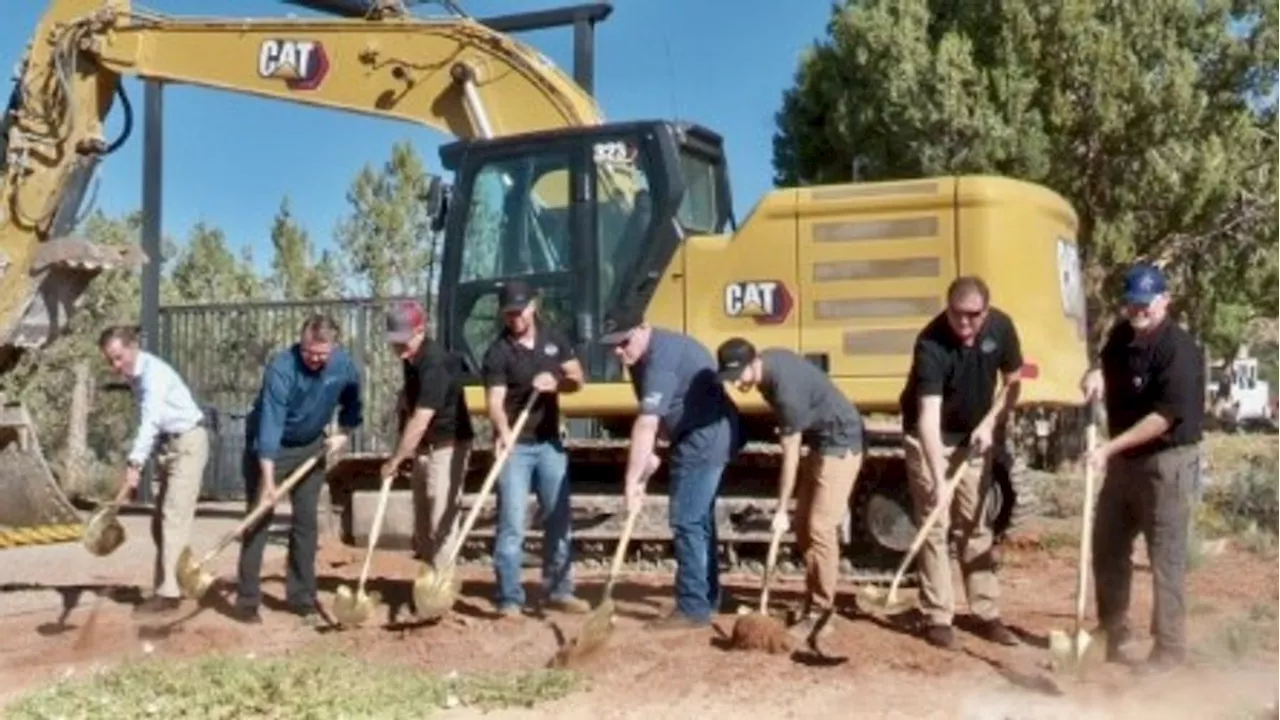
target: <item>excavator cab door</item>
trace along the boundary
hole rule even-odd
[[[559,329],[574,343],[592,381],[618,381],[622,370],[608,350],[594,343],[603,316],[610,308],[629,303],[646,304],[684,237],[677,216],[686,185],[679,141],[670,124],[640,121],[449,144],[440,150],[444,166],[456,173],[448,216],[441,278],[439,336],[471,372],[470,382],[478,381],[485,350],[503,329],[497,299],[503,283],[519,277],[541,292],[540,320]]]

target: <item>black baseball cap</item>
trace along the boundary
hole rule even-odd
[[[616,345],[622,342],[630,332],[644,323],[643,312],[638,308],[625,306],[620,308],[616,308],[607,312],[601,325],[601,335],[598,341],[602,345]]]
[[[532,288],[525,282],[521,280],[510,280],[503,284],[499,293],[499,304],[502,312],[514,312],[522,310],[533,300],[535,294]]]
[[[722,343],[717,350],[718,374],[720,381],[736,382],[746,368],[757,357],[756,348],[747,340],[740,337],[734,337]]]

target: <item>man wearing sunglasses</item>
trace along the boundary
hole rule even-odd
[[[316,313],[305,320],[297,343],[273,357],[265,369],[262,385],[246,423],[244,474],[249,509],[274,501],[279,480],[286,477],[324,448],[327,456],[346,442],[347,435],[362,423],[359,374],[349,354],[338,345],[340,330],[331,317]],[[309,626],[317,622],[315,560],[318,532],[318,499],[325,479],[324,463],[318,463],[292,490],[286,592],[288,604]],[[244,622],[259,623],[261,562],[273,513],[269,512],[244,533],[238,565],[237,618]],[[326,438],[325,431],[338,407],[341,433]]]
[[[640,311],[625,307],[612,311],[605,317],[599,342],[612,347],[622,364],[628,368],[639,407],[630,435],[630,452],[624,476],[628,511],[638,508],[643,499],[645,483],[652,468],[657,467],[653,452],[658,431],[663,429],[670,444],[669,457],[670,490],[669,519],[677,565],[675,580],[676,608],[670,616],[654,623],[654,629],[707,628],[720,603],[718,548],[714,507],[723,471],[741,447],[738,413],[717,375],[718,367],[709,350],[687,335],[648,325]]]
[[[997,428],[1002,426],[1017,398],[1018,385],[1015,381],[1002,406],[990,420],[986,419],[999,379],[1008,384],[1017,378],[1023,363],[1019,337],[1011,317],[991,305],[987,283],[974,275],[955,278],[946,291],[947,308],[932,319],[917,336],[909,376],[900,400],[905,438],[905,458],[916,523],[921,523],[940,499],[942,488],[963,464],[964,474],[950,501],[950,512],[944,512],[930,531],[916,561],[921,583],[920,606],[926,620],[924,637],[930,644],[949,649],[957,645],[952,626],[954,603],[948,536],[952,527],[959,531],[960,562],[969,607],[979,621],[979,632],[987,641],[1016,646],[1018,639],[1000,620],[998,608],[999,589],[993,553],[994,535],[987,506],[992,500],[991,455]]]
[[[496,485],[498,521],[494,550],[494,562],[497,581],[495,604],[500,615],[511,616],[520,613],[526,601],[521,579],[527,502],[531,489],[538,497],[543,526],[543,607],[569,613],[589,613],[591,604],[574,596],[571,568],[571,511],[567,456],[560,438],[559,393],[576,391],[583,385],[583,369],[569,340],[559,330],[542,320],[538,312],[539,301],[529,284],[515,279],[504,284],[498,296],[505,328],[486,350],[483,365],[487,410],[495,433],[495,453],[505,446],[512,449]],[[535,392],[538,396],[519,435],[514,434],[512,426]]]
[[[1126,274],[1123,293],[1123,321],[1115,324],[1081,385],[1086,400],[1105,400],[1109,439],[1094,450],[1087,460],[1105,476],[1098,498],[1093,538],[1093,565],[1098,618],[1107,635],[1107,660],[1133,663],[1127,617],[1132,572],[1131,557],[1135,535],[1144,534],[1154,581],[1153,633],[1155,641],[1146,669],[1161,670],[1181,664],[1186,654],[1184,597],[1187,535],[1191,510],[1191,497],[1199,470],[1205,391],[1203,354],[1191,335],[1168,317],[1169,296],[1164,276],[1154,265],[1136,264]]]
[[[460,525],[460,504],[464,478],[474,433],[463,389],[461,362],[442,346],[427,337],[427,320],[424,308],[417,301],[401,301],[391,306],[385,315],[386,331],[385,338],[392,352],[402,361],[403,383],[399,404],[400,436],[395,451],[383,464],[380,476],[384,478],[397,472],[403,461],[414,460],[410,484],[414,518],[414,554],[433,567],[438,567],[450,549]]]

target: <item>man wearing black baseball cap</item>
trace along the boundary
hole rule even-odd
[[[639,406],[630,439],[630,453],[624,477],[629,511],[641,504],[646,480],[655,465],[653,447],[660,426],[669,438],[670,518],[677,567],[675,578],[676,611],[654,625],[660,628],[691,628],[708,626],[720,603],[718,547],[714,506],[723,471],[741,447],[738,413],[718,377],[712,353],[691,337],[647,324],[638,309],[624,307],[609,313],[604,320],[600,342],[613,348],[620,361],[630,369],[631,380]]]
[[[1181,663],[1186,655],[1184,596],[1187,534],[1191,512],[1191,496],[1199,472],[1205,389],[1203,354],[1190,334],[1168,317],[1169,299],[1165,277],[1154,265],[1139,263],[1126,272],[1122,299],[1124,320],[1113,327],[1081,386],[1087,400],[1105,400],[1109,439],[1094,450],[1087,460],[1106,475],[1097,499],[1093,561],[1098,618],[1107,635],[1108,660],[1131,663],[1127,615],[1132,572],[1131,559],[1133,539],[1140,531],[1145,537],[1154,581],[1153,632],[1155,643],[1148,660],[1150,669],[1165,669]]]
[[[767,348],[759,352],[748,340],[736,336],[721,344],[717,352],[720,380],[733,383],[744,393],[757,387],[777,418],[783,458],[773,529],[785,532],[789,524],[787,508],[794,493],[796,500],[796,538],[806,566],[806,599],[793,630],[808,637],[817,626],[826,631],[831,627],[827,622],[818,623],[818,619],[833,612],[839,569],[839,546],[838,527],[843,518],[862,463],[863,426],[860,414],[820,368],[787,348]],[[802,463],[800,450],[803,438],[810,451]]]
[[[536,492],[543,520],[543,607],[573,613],[589,612],[590,604],[574,596],[571,566],[571,511],[567,456],[560,438],[559,393],[577,391],[585,381],[583,371],[572,344],[557,328],[539,319],[537,294],[527,283],[514,279],[503,284],[498,297],[505,328],[485,352],[482,371],[485,385],[487,411],[494,431],[495,453],[504,447],[512,448],[497,482],[497,530],[494,549],[494,563],[497,580],[495,602],[499,614],[514,615],[526,604],[521,580],[527,499],[532,488]],[[511,427],[534,393],[539,394],[518,437]]]

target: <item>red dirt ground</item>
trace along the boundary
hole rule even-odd
[[[829,659],[726,650],[736,615],[721,614],[712,632],[660,634],[643,629],[644,621],[671,608],[669,574],[623,578],[617,589],[619,618],[610,644],[581,669],[589,678],[589,688],[538,710],[491,712],[485,717],[628,717],[675,711],[680,718],[718,712],[739,717],[809,717],[828,712],[882,717],[1255,717],[1278,697],[1276,638],[1263,639],[1260,653],[1228,663],[1221,652],[1164,678],[1140,678],[1117,666],[1100,666],[1084,681],[1052,684],[1046,667],[1048,630],[1072,628],[1075,549],[1045,550],[1030,536],[1007,547],[1001,572],[1004,618],[1026,641],[1019,648],[1000,648],[962,631],[960,652],[937,651],[892,622],[849,611],[836,620],[836,634],[823,645]],[[124,587],[101,601],[96,620],[90,623],[94,596],[86,593],[69,617],[70,629],[56,633],[57,609],[0,616],[0,684],[7,698],[52,679],[151,652],[160,657],[185,658],[212,652],[267,654],[302,649],[352,654],[372,662],[405,663],[435,672],[543,668],[565,639],[576,637],[583,616],[490,618],[491,569],[467,568],[459,605],[452,616],[433,626],[414,626],[405,606],[415,566],[403,553],[383,552],[375,560],[369,584],[390,602],[366,628],[341,631],[300,629],[290,616],[267,609],[264,627],[242,627],[222,615],[224,607],[188,608],[166,630],[133,620],[128,611],[138,592]],[[1206,560],[1188,581],[1192,645],[1211,649],[1225,622],[1261,607],[1277,608],[1279,578],[1276,562],[1230,548]],[[318,569],[325,604],[339,583],[354,583],[362,555],[356,548],[323,548]],[[1145,568],[1145,549],[1135,555],[1143,562],[1135,575],[1133,618],[1137,631],[1145,630],[1150,607],[1150,577]],[[281,561],[268,560],[264,589],[273,601],[283,595]],[[753,602],[758,588],[752,578],[726,578],[727,587],[739,601]],[[594,603],[600,591],[600,577],[579,579],[581,593]],[[771,593],[778,605],[795,601],[796,583],[790,582]],[[536,598],[536,572],[529,572],[526,588]],[[460,707],[445,716],[462,717],[472,712]]]

